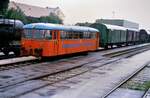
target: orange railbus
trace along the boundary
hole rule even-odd
[[[35,23],[31,24],[28,24],[24,26],[24,31],[23,36],[21,40],[21,54],[24,55],[31,55],[41,57],[49,57],[62,55],[71,54],[75,53],[92,51],[96,50],[99,46],[99,31],[93,28],[88,27],[74,26],[67,26],[54,24],[46,23]]]

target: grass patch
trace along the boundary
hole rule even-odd
[[[130,81],[128,82],[124,85],[121,87],[130,89],[135,90],[145,91],[148,90],[150,87],[150,81],[149,81],[142,83],[138,83]]]

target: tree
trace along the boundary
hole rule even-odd
[[[43,22],[48,23],[52,23],[61,24],[64,22],[56,15],[51,14],[50,16],[43,16],[39,18],[31,17],[26,16],[24,13],[24,11],[23,13],[20,9],[16,9],[12,8],[10,9],[8,9],[5,15],[6,18],[11,19],[16,19],[21,20],[24,24],[31,23]]]
[[[9,1],[10,0],[0,0],[0,14],[4,15],[8,7]]]
[[[31,17],[28,16],[27,19],[27,23],[36,23],[40,22],[39,18]]]
[[[81,26],[89,26],[93,23],[84,22],[86,23],[77,23],[74,25]]]
[[[62,24],[64,22],[56,15],[51,14],[50,16],[46,16],[40,17],[39,21],[40,19],[40,22],[51,23]]]
[[[9,8],[5,15],[5,17],[9,19],[9,18],[12,19],[16,19],[20,20],[24,23],[27,23],[27,19],[24,13],[19,9],[15,9],[11,8],[10,10]]]

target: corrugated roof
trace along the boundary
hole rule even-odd
[[[146,31],[150,36],[150,30],[146,30]]]
[[[127,28],[127,30],[135,31],[138,32],[140,30],[132,28]]]
[[[56,24],[46,23],[31,23],[33,24],[28,24],[24,26],[24,29],[40,29],[55,30],[59,30],[72,31],[87,32],[100,32],[98,30],[90,27],[75,26],[68,26]]]
[[[114,30],[125,30],[123,31],[128,30],[124,27],[114,25],[104,24],[103,24],[104,25],[109,29]]]

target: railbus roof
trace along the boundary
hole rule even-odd
[[[25,29],[35,29],[50,30],[57,30],[72,31],[87,32],[100,32],[98,30],[90,27],[76,26],[68,26],[56,24],[46,23],[31,23],[33,24],[28,24],[23,27]]]

